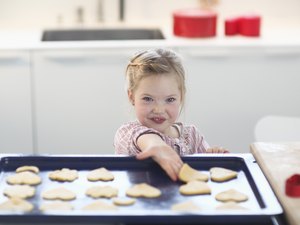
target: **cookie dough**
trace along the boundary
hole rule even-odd
[[[25,165],[27,166],[22,166],[17,168],[16,171],[18,173],[26,171],[30,171],[37,174],[39,173],[39,168],[35,166],[31,166]]]
[[[248,200],[248,196],[234,189],[231,189],[223,192],[221,192],[215,196],[215,199],[219,201],[226,202],[230,201],[239,202],[247,201]]]
[[[220,205],[215,208],[218,210],[246,210],[248,209],[244,207],[235,202],[229,201],[231,202],[227,202]]]
[[[115,205],[124,206],[133,205],[136,201],[136,199],[132,198],[123,197],[119,197],[117,198],[113,198],[113,202]]]
[[[186,195],[196,195],[211,194],[211,190],[207,183],[203,181],[200,181],[195,180],[188,182],[188,183],[181,186],[180,185],[179,191],[181,194]]]
[[[19,198],[13,197],[0,204],[0,210],[17,211],[28,212],[33,210],[34,206],[29,202],[23,199]]]
[[[73,170],[66,168],[64,168],[60,170],[56,170],[54,171],[49,173],[49,177],[51,180],[62,181],[66,181],[71,182],[78,178],[78,174],[77,170]]]
[[[40,183],[41,183],[41,178],[36,174],[32,172],[28,171],[24,171],[24,172],[17,173],[13,175],[8,176],[6,181],[10,184],[21,184],[36,185]]]
[[[178,211],[188,211],[186,212],[193,211],[199,211],[200,209],[201,208],[192,201],[185,201],[187,202],[178,203],[171,206],[171,210]]]
[[[110,171],[103,167],[101,168],[100,168],[93,170],[88,173],[87,178],[90,181],[110,181],[114,180],[114,176]]]
[[[3,192],[4,194],[5,195],[9,197],[15,197],[24,199],[27,198],[34,196],[35,192],[35,188],[31,186],[27,185],[14,185],[12,186],[6,187]]]
[[[60,187],[45,191],[42,194],[42,198],[48,200],[66,200],[64,201],[72,200],[76,198],[76,194],[73,192],[63,187]]]
[[[102,198],[100,197],[109,198],[116,197],[118,194],[118,189],[114,188],[110,186],[95,186],[88,188],[86,191],[86,195],[87,195],[94,198]]]
[[[126,191],[126,195],[130,197],[137,197],[154,198],[158,197],[161,195],[161,191],[158,189],[152,186],[145,183],[142,183],[134,185]]]
[[[51,211],[56,210],[54,211],[60,210],[58,211],[63,210],[72,210],[73,208],[73,206],[68,202],[56,201],[54,202],[44,203],[40,206],[40,210],[43,211]]]
[[[238,174],[237,172],[229,169],[218,167],[214,167],[210,169],[211,180],[217,182],[222,182],[227,181],[232,179],[237,178]]]
[[[84,210],[117,210],[118,208],[112,204],[108,203],[98,200],[96,201],[95,201],[87,205],[82,208]]]
[[[186,182],[186,183],[193,180],[206,181],[204,182],[208,181],[209,177],[208,175],[203,173],[199,171],[194,169],[187,164],[185,163],[180,170],[179,175],[179,180],[183,181],[181,182]]]

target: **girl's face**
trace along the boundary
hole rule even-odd
[[[134,93],[128,91],[128,95],[130,100],[134,106],[137,118],[141,124],[147,127],[152,128],[164,134],[169,134],[171,125],[176,121],[179,115],[181,106],[181,95],[178,83],[175,76],[168,74],[164,74],[157,76],[150,76],[143,79],[140,82]]]

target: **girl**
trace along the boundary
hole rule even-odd
[[[225,153],[229,151],[219,147],[210,148],[208,144],[204,139],[195,126],[191,125],[188,126],[176,121],[179,116],[184,103],[186,90],[185,85],[185,72],[180,58],[175,52],[165,49],[155,49],[137,53],[131,60],[126,69],[127,91],[128,97],[135,110],[137,120],[122,125],[116,132],[114,142],[115,150],[116,154],[131,155],[136,155],[137,159],[145,159],[151,157],[162,167],[172,180],[176,181],[179,172],[183,164],[180,155],[200,153]]]

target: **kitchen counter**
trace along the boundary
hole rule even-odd
[[[43,49],[61,49],[78,48],[76,49],[85,48],[110,48],[133,47],[152,47],[157,46],[172,47],[187,46],[211,48],[214,47],[243,47],[251,49],[255,46],[259,48],[264,47],[268,48],[271,47],[288,48],[289,52],[300,51],[300,29],[272,30],[263,30],[260,37],[227,36],[226,36],[221,32],[212,38],[189,38],[177,37],[173,35],[173,31],[165,28],[161,28],[165,38],[164,40],[145,40],[99,41],[75,41],[53,42],[41,42],[42,30],[0,30],[0,50],[20,50]]]
[[[285,193],[285,180],[294,174],[300,174],[300,142],[292,143],[267,143],[259,142],[251,145],[251,151],[256,159],[272,187],[282,205],[284,209],[285,214],[290,225],[300,225],[300,216],[299,212],[300,208],[300,197],[296,198],[288,197]]]

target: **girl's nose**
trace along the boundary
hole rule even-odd
[[[163,113],[164,112],[164,108],[162,104],[156,104],[153,109],[153,112],[156,113]]]

